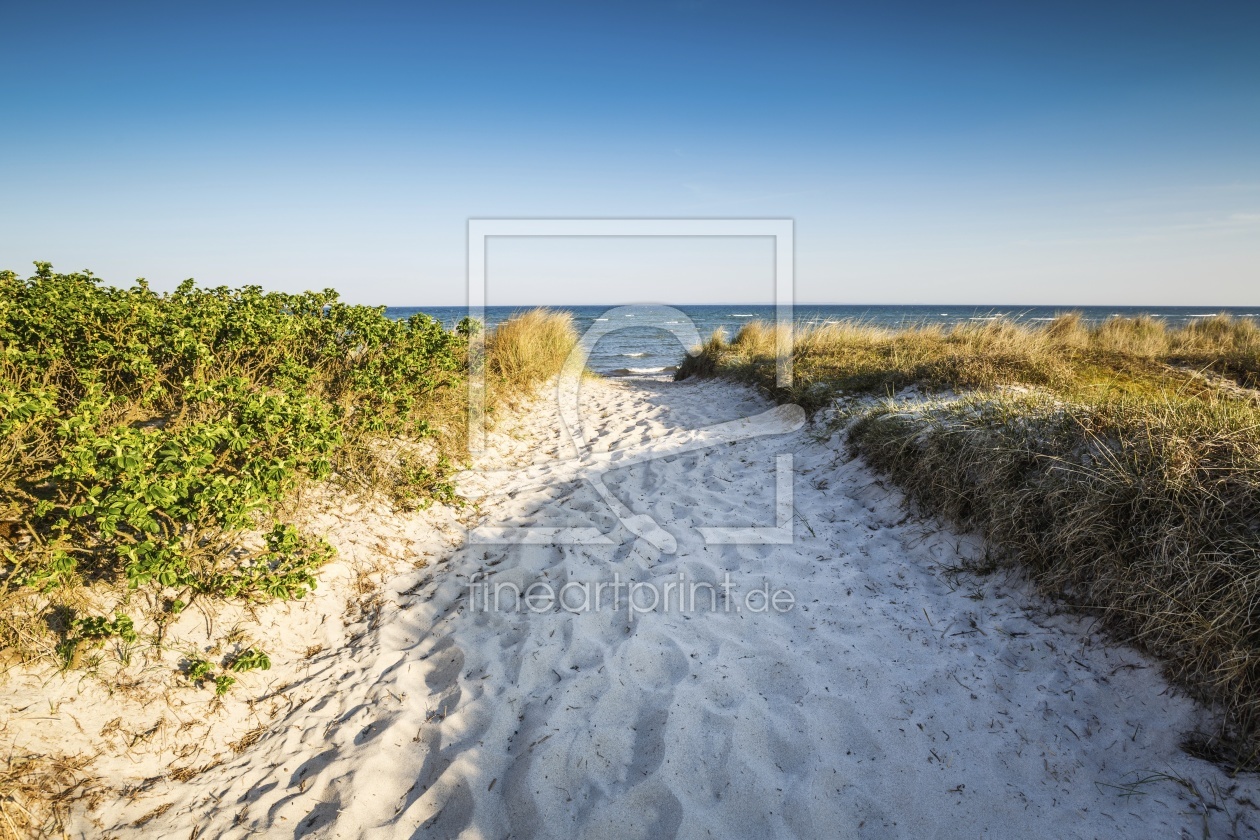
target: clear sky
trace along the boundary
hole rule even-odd
[[[0,0],[5,65],[0,77],[0,266],[25,273],[37,258],[64,270],[87,268],[117,284],[143,275],[162,290],[191,275],[201,282],[293,290],[334,286],[353,302],[411,305],[464,303],[466,220],[471,217],[786,217],[796,220],[797,299],[802,302],[891,303],[1246,305],[1260,304],[1260,3],[717,3],[213,3],[24,3]],[[642,243],[642,249],[557,241],[491,245],[489,303],[768,302],[770,252],[758,242]]]

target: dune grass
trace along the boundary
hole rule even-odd
[[[1223,727],[1192,746],[1199,752],[1235,767],[1256,768],[1260,729],[1260,409],[1232,400],[1157,400],[1123,397],[1067,403],[1045,395],[988,394],[907,411],[889,405],[863,415],[850,429],[849,441],[874,467],[889,474],[920,506],[984,535],[1010,560],[1021,563],[1043,589],[1069,604],[1095,612],[1116,636],[1159,656],[1169,677],[1201,700],[1221,708]]]
[[[929,327],[892,331],[861,324],[824,325],[800,330],[794,346],[795,383],[785,390],[774,387],[774,328],[750,323],[731,341],[716,335],[682,365],[678,377],[720,375],[755,383],[780,399],[819,409],[845,394],[887,394],[911,384],[937,396],[914,401],[890,400],[862,412],[848,428],[848,441],[872,466],[890,475],[919,507],[985,535],[1002,561],[1022,564],[1044,591],[1072,606],[1093,612],[1114,635],[1159,657],[1170,679],[1221,713],[1219,729],[1187,738],[1187,749],[1235,769],[1260,770],[1260,396],[1253,389],[1260,381],[1260,330],[1255,322],[1214,316],[1174,330],[1151,318],[1113,319],[1092,327],[1070,313],[1038,329],[998,321],[952,328]]]
[[[836,392],[888,393],[910,385],[963,390],[1009,385],[1042,386],[1065,394],[1104,390],[1138,393],[1172,388],[1194,388],[1196,378],[1172,367],[1209,370],[1252,388],[1260,383],[1260,329],[1254,321],[1217,316],[1175,330],[1152,318],[1114,318],[1095,326],[1086,325],[1078,313],[1068,313],[1037,329],[1001,320],[948,327],[933,325],[894,330],[853,321],[796,327],[793,338],[794,382],[789,392],[775,396],[813,410],[828,403]],[[731,341],[719,332],[681,363],[677,377],[719,374],[774,389],[776,326],[762,322],[746,324]]]
[[[519,313],[499,325],[487,339],[486,351],[490,388],[498,387],[501,397],[510,398],[530,391],[540,381],[557,375],[570,352],[579,339],[570,313],[543,309],[534,309]]]

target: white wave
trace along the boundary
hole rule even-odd
[[[636,358],[643,357],[649,354],[645,352],[639,352],[635,353],[626,353],[620,354],[625,357]]]
[[[731,314],[730,317],[756,317],[752,314]]]
[[[658,374],[677,371],[677,366],[661,366],[659,367],[631,367],[614,369],[606,372],[606,375],[613,376],[624,376],[639,375]]]
[[[609,319],[607,318],[596,318],[595,321],[606,321]]]

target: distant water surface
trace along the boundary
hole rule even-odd
[[[853,320],[893,328],[922,324],[951,325],[1003,318],[1031,324],[1045,323],[1064,311],[1080,311],[1091,324],[1116,316],[1132,317],[1146,313],[1174,327],[1223,312],[1237,316],[1260,318],[1260,306],[1238,308],[1198,307],[1098,307],[906,306],[796,305],[793,319],[799,324]],[[624,317],[625,327],[601,338],[587,364],[592,370],[605,375],[638,375],[668,372],[680,361],[684,349],[666,329],[673,318],[649,318],[639,315],[633,320]],[[701,305],[675,307],[692,320],[702,340],[719,328],[732,337],[744,323],[754,319],[774,320],[775,307],[767,305]],[[467,307],[387,307],[388,316],[401,319],[422,311],[451,327],[467,315]],[[555,306],[547,308],[569,311],[581,333],[608,317],[610,306]],[[529,307],[486,307],[486,324],[490,328]]]

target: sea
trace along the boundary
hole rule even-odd
[[[546,308],[571,312],[579,333],[598,337],[586,364],[592,371],[607,376],[639,376],[671,373],[680,362],[692,335],[704,340],[719,328],[732,338],[742,325],[752,320],[775,320],[774,305],[684,305],[667,309],[662,307],[550,306]],[[1046,322],[1065,312],[1078,311],[1087,322],[1096,323],[1112,317],[1133,317],[1144,314],[1159,319],[1173,327],[1222,313],[1243,317],[1260,318],[1260,307],[1145,307],[1050,306],[796,305],[793,312],[794,323],[807,325],[830,322],[852,321],[892,328],[920,325],[952,325],[1002,319],[1033,325]],[[466,307],[386,307],[387,316],[402,319],[422,312],[452,327],[469,314]],[[531,307],[498,306],[485,308],[485,322],[488,329]]]

